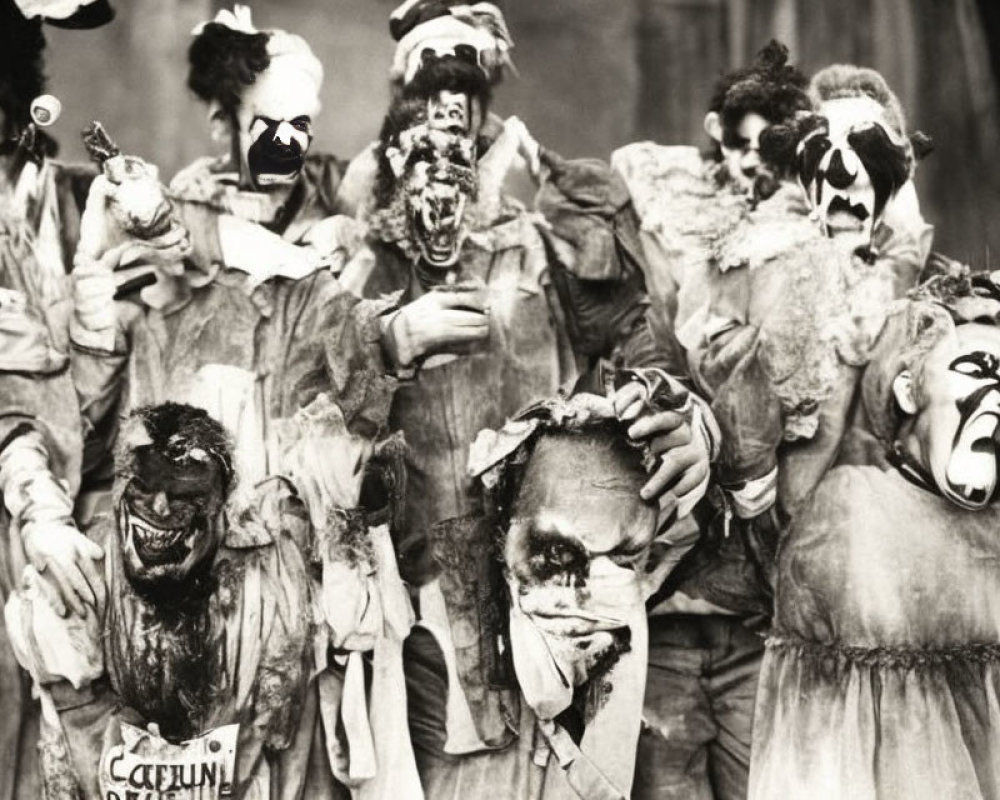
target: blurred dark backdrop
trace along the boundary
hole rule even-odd
[[[498,111],[521,115],[539,140],[564,154],[607,157],[616,146],[642,138],[667,143],[703,143],[701,122],[712,83],[720,72],[746,62],[772,35],[788,43],[796,62],[808,73],[835,61],[849,61],[879,69],[902,99],[912,125],[933,136],[937,148],[918,170],[918,188],[926,217],[937,226],[936,248],[978,266],[1000,266],[1000,92],[1000,0],[505,0],[500,0],[516,43],[514,57],[521,75],[500,90]],[[75,133],[91,118],[101,118],[123,147],[158,162],[166,178],[196,156],[211,152],[204,111],[185,90],[185,54],[191,29],[226,4],[215,0],[117,0],[118,18],[109,27],[93,32],[49,31],[50,89],[63,100],[66,110],[55,131],[68,157],[84,157]],[[279,26],[306,36],[326,67],[324,110],[318,124],[317,144],[347,158],[354,155],[377,132],[387,97],[385,77],[392,51],[386,20],[397,0],[258,0],[251,4],[259,27]]]

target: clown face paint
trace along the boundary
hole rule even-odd
[[[868,98],[851,98],[828,103],[835,117],[808,135],[798,146],[798,170],[801,183],[828,236],[846,236],[856,240],[858,246],[867,246],[871,241],[871,236],[889,201],[908,179],[908,164],[905,148],[893,139],[881,115],[868,107],[882,108]],[[865,110],[876,118],[861,119],[856,115]]]
[[[312,141],[312,118],[320,106],[313,83],[301,80],[298,70],[284,68],[282,60],[278,58],[246,92],[237,118],[240,154],[254,187],[258,189],[288,186],[297,179]]]
[[[163,583],[180,584],[214,555],[223,535],[222,512],[225,496],[222,470],[213,458],[206,455],[203,461],[187,460],[181,463],[165,457],[150,447],[136,454],[136,470],[124,491],[119,508],[119,528],[127,577],[134,585],[151,588]]]
[[[754,112],[748,112],[735,129],[723,128],[720,146],[724,163],[731,179],[743,190],[748,193],[752,191],[761,163],[759,148],[760,133],[770,125],[765,118]]]
[[[915,396],[919,407],[914,432],[919,443],[923,463],[944,495],[957,504],[968,509],[979,509],[991,502],[997,491],[1000,450],[1000,328],[977,323],[958,326],[955,336],[947,337],[930,351],[924,362]]]

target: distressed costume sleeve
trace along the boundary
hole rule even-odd
[[[660,347],[653,333],[649,318],[649,301],[645,291],[644,264],[637,217],[624,182],[606,163],[596,160],[566,160],[546,150],[542,156],[548,170],[536,203],[550,229],[547,241],[553,261],[552,278],[565,313],[569,335],[579,353],[587,358],[610,357],[629,367],[660,367],[679,377],[686,374],[679,348],[670,336],[668,347]]]

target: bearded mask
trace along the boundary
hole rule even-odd
[[[426,265],[439,269],[450,269],[457,263],[464,242],[469,232],[468,205],[475,198],[477,183],[475,148],[472,140],[462,135],[421,124],[404,132],[400,137],[399,146],[387,147],[386,157],[397,179],[397,212],[403,210],[406,218],[405,250],[412,257],[418,256]],[[403,209],[398,208],[401,199]]]
[[[159,592],[181,589],[208,568],[225,533],[224,508],[233,480],[231,455],[225,430],[203,410],[181,404],[167,403],[134,411],[124,429],[116,466],[116,486],[118,531],[126,576],[136,589]]]

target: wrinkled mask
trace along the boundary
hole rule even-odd
[[[129,421],[125,439],[127,451],[117,470],[116,489],[120,493],[117,510],[118,527],[126,576],[137,589],[158,590],[183,587],[187,581],[207,568],[224,536],[224,508],[231,479],[230,457],[222,427],[198,408],[176,404],[166,404],[136,412]]]
[[[398,179],[404,196],[410,240],[425,263],[435,268],[448,269],[456,264],[469,229],[467,210],[470,198],[474,198],[477,187],[475,149],[472,141],[461,135],[421,125],[404,133],[399,148],[387,148],[386,155]]]
[[[1000,329],[992,325],[969,323],[957,326],[953,335],[946,336],[929,351],[919,369],[919,379],[913,391],[917,406],[915,434],[919,442],[925,468],[945,497],[963,508],[979,510],[994,500],[997,494],[1000,457]]]
[[[824,231],[828,236],[847,236],[857,241],[857,246],[869,246],[873,232],[889,201],[909,178],[909,164],[906,149],[894,140],[883,123],[872,120],[861,120],[849,125],[820,124],[799,143],[797,153],[799,178],[810,204],[818,215]]]

